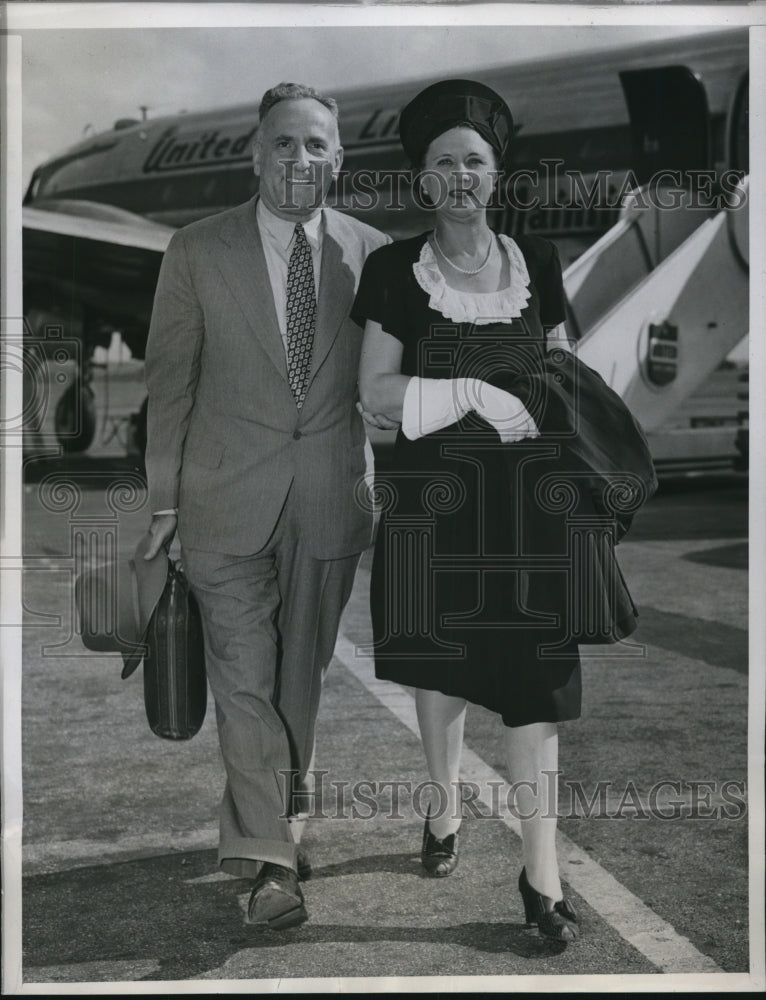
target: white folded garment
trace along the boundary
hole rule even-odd
[[[481,380],[470,378],[448,379],[431,379],[412,377],[407,385],[403,402],[402,431],[408,439],[413,440],[456,423],[469,412],[475,411],[497,430],[503,442],[517,441],[527,437],[537,437],[539,432],[531,416],[518,398]]]

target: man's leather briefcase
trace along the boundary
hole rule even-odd
[[[201,727],[206,713],[207,691],[201,617],[197,603],[180,566],[168,559],[168,576],[163,592],[152,614],[144,640],[146,647],[144,659],[144,697],[146,713],[150,727],[155,734],[166,739],[183,740],[191,738]]]

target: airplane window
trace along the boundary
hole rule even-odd
[[[169,182],[162,186],[160,197],[160,202],[163,207],[169,207],[173,205],[174,187],[173,182]]]
[[[202,191],[202,199],[203,203],[212,204],[217,204],[217,199],[219,198],[218,189],[218,181],[216,177],[210,177],[204,185]]]

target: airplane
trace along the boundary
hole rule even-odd
[[[493,227],[512,236],[529,231],[552,239],[560,250],[569,305],[567,331],[584,358],[628,399],[645,428],[655,429],[747,333],[748,30],[737,29],[465,73],[502,93],[515,115],[509,195],[491,211]],[[77,374],[56,408],[56,435],[63,452],[86,451],[96,433],[91,381],[95,348],[106,347],[117,329],[135,358],[143,359],[155,285],[162,255],[175,228],[247,200],[258,190],[250,156],[257,129],[257,103],[145,120],[121,118],[110,131],[88,137],[34,170],[23,204],[24,306],[33,346],[52,328],[76,342]],[[327,202],[399,238],[428,229],[429,215],[415,203],[407,180],[408,164],[397,137],[398,111],[428,80],[337,93],[345,163]],[[135,419],[138,441],[145,440],[145,400]]]

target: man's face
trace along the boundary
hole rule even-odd
[[[268,209],[281,218],[297,221],[308,220],[318,211],[342,162],[343,150],[339,143],[337,123],[330,111],[313,98],[283,100],[268,112],[257,136],[253,158],[255,174],[260,178],[260,195]]]

